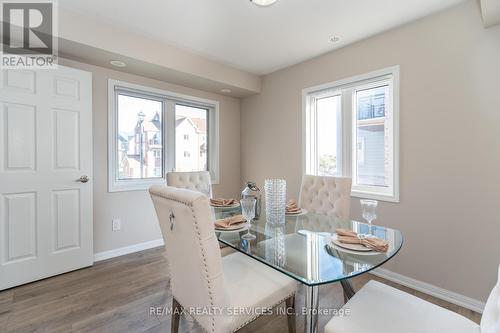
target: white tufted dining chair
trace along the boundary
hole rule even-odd
[[[500,333],[500,268],[499,266],[498,281],[488,299],[479,325],[456,313],[445,309],[399,290],[373,280],[369,282],[345,304],[344,308],[350,310],[350,315],[343,317],[335,317],[329,321],[325,327],[325,333],[362,333],[366,332],[377,333],[399,333],[403,332],[414,333],[435,333],[442,332],[465,333]]]
[[[197,172],[167,172],[167,185],[175,187],[188,189],[206,194],[210,198],[212,198],[212,194],[211,177],[209,171],[201,171]]]
[[[351,182],[351,178],[304,175],[302,179],[302,183],[299,198],[299,206],[313,213],[329,216],[334,216],[339,218],[346,219],[350,217],[350,204]]]
[[[153,186],[149,190],[159,221],[165,244],[170,274],[173,299],[173,310],[186,309],[205,331],[215,333],[226,333],[235,332],[254,320],[262,313],[254,312],[231,316],[227,311],[270,308],[286,302],[288,308],[293,307],[297,283],[285,275],[238,252],[222,257],[218,246],[208,198],[203,194],[190,190],[164,186]],[[172,333],[177,333],[180,315],[175,310],[172,314]],[[294,330],[295,316],[291,314],[288,318],[290,332]],[[202,314],[195,311],[211,311]]]

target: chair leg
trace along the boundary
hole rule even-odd
[[[172,303],[172,307],[171,326],[171,333],[178,333],[179,327],[180,317],[182,310],[182,306],[177,302],[175,298],[173,298]]]
[[[347,303],[347,301],[355,295],[355,292],[353,287],[349,280],[341,280],[341,285],[343,289],[344,298],[344,302]]]
[[[292,296],[285,301],[287,311],[287,315],[288,329],[289,333],[295,333],[296,329],[295,324],[295,296]]]

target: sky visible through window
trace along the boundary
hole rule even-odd
[[[125,132],[133,133],[138,119],[138,114],[142,111],[145,115],[145,119],[152,119],[157,112],[161,114],[162,108],[162,103],[155,100],[151,100],[124,95],[120,94],[118,100],[118,108],[119,112],[118,117],[118,123],[120,132],[124,131]]]

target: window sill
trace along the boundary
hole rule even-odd
[[[355,191],[351,191],[351,197],[363,199],[371,199],[381,201],[383,202],[398,203],[400,202],[399,195],[390,195],[379,193],[367,192]]]
[[[148,190],[151,186],[158,185],[165,185],[167,181],[163,178],[157,178],[159,179],[139,180],[130,180],[116,181],[109,184],[108,189],[109,193],[119,192],[136,191],[141,191]]]

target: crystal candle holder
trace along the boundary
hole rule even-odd
[[[267,261],[272,263],[280,267],[284,267],[286,264],[286,258],[285,235],[285,225],[274,225],[266,224],[265,231],[266,236],[271,237],[266,241],[265,256]]]
[[[282,179],[265,179],[265,189],[266,211],[266,218],[269,223],[274,224],[285,224],[286,194],[286,181]]]

